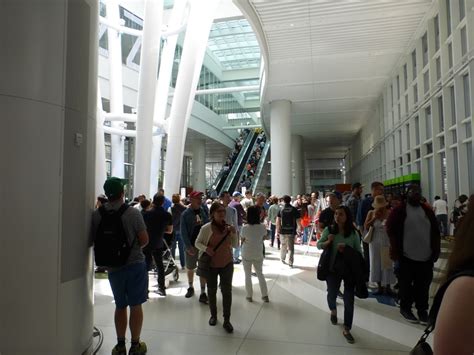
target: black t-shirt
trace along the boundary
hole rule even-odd
[[[281,219],[281,223],[280,234],[285,234],[296,235],[297,223],[297,219],[300,219],[300,214],[297,209],[289,204],[286,204],[279,212],[277,216]]]
[[[154,249],[158,249],[163,248],[163,237],[167,226],[173,225],[171,214],[166,211],[163,207],[155,207],[147,211],[143,215],[149,237],[149,243],[148,247]]]
[[[334,211],[329,207],[328,207],[322,211],[319,218],[319,223],[323,223],[325,228],[333,224],[334,222]]]
[[[201,209],[196,209],[198,210],[193,210],[194,214],[195,214],[196,222],[192,233],[191,240],[190,240],[193,246],[199,234],[201,228],[203,224],[202,216],[201,213]]]

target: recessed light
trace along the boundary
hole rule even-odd
[[[294,24],[290,24],[290,27],[294,27]]]

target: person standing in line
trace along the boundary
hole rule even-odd
[[[361,183],[357,182],[352,185],[352,192],[349,198],[347,199],[346,206],[350,209],[353,221],[357,220],[356,219],[359,204],[361,200],[361,198],[363,191],[363,187]]]
[[[341,274],[335,268],[336,259],[339,255],[344,253],[346,247],[350,247],[358,253],[362,254],[362,250],[360,244],[360,238],[356,232],[354,226],[349,208],[345,206],[340,206],[336,208],[333,225],[325,228],[320,239],[317,244],[318,249],[325,249],[330,248],[329,272],[326,279],[327,285],[327,301],[331,313],[330,318],[332,324],[337,325],[338,320],[337,315],[336,298],[342,281],[344,280],[344,326],[343,335],[346,339],[348,343],[354,343],[355,341],[351,333],[352,323],[353,325],[354,307],[355,283],[349,279],[347,272]]]
[[[278,202],[278,198],[276,196],[272,196],[271,198],[272,204],[269,209],[268,212],[268,218],[271,225],[270,227],[271,229],[271,239],[270,246],[274,248],[274,243],[276,235],[276,221],[278,214],[280,210],[280,206]],[[280,250],[280,239],[278,236],[277,241],[278,250]]]
[[[237,233],[240,234],[240,231],[246,218],[246,213],[243,207],[240,202],[242,197],[242,196],[241,192],[235,191],[232,195],[233,200],[230,202],[229,206],[234,208],[237,212]],[[233,253],[234,264],[235,263],[240,263],[240,257],[241,249],[239,245],[238,247],[234,248]]]
[[[253,302],[253,291],[251,277],[251,271],[253,266],[258,278],[263,302],[269,302],[267,286],[265,278],[262,271],[264,258],[263,256],[262,243],[266,238],[266,229],[264,225],[259,222],[260,212],[259,207],[255,206],[250,206],[247,211],[247,223],[242,228],[241,235],[243,264],[245,273],[245,285],[247,294],[246,301]]]
[[[386,224],[387,233],[390,239],[390,251],[392,260],[400,262],[398,276],[399,281],[400,313],[408,322],[426,325],[428,320],[429,290],[433,277],[433,267],[440,254],[440,235],[437,220],[432,210],[421,203],[421,190],[418,184],[411,184],[407,190],[407,203],[393,210],[388,217]],[[418,312],[418,319],[412,312],[413,301]]]
[[[439,197],[440,196],[435,196],[435,200],[433,204],[433,210],[437,219],[440,231],[442,237],[445,238],[449,235],[448,226],[448,213],[447,202]]]
[[[291,197],[287,195],[283,195],[283,200],[285,204],[283,208],[279,212],[277,216],[276,223],[276,230],[277,236],[280,236],[281,242],[281,252],[280,257],[283,264],[286,264],[286,258],[288,252],[289,254],[289,260],[288,264],[292,269],[294,261],[294,245],[296,232],[300,225],[300,215],[297,209],[291,205]]]
[[[385,293],[390,296],[394,295],[391,289],[391,284],[395,283],[395,277],[392,262],[390,259],[389,254],[390,242],[387,234],[385,228],[386,221],[390,212],[387,208],[388,203],[385,199],[383,194],[375,197],[372,207],[375,209],[368,212],[366,220],[364,224],[364,229],[368,231],[371,226],[373,229],[373,235],[372,240],[369,244],[371,269],[370,270],[370,282],[378,283],[378,291],[373,295],[381,295]]]
[[[334,223],[334,215],[335,211],[340,204],[340,202],[335,193],[332,192],[327,195],[328,203],[328,207],[323,210],[320,215],[319,220],[319,227],[321,231],[323,230]]]
[[[143,355],[147,353],[147,345],[140,340],[143,318],[142,304],[147,301],[148,276],[144,257],[142,250],[148,243],[149,239],[144,221],[140,211],[125,204],[124,197],[124,186],[122,178],[112,177],[106,180],[103,187],[108,200],[101,209],[97,209],[93,212],[91,229],[94,242],[101,226],[102,214],[107,211],[121,213],[121,223],[131,249],[125,265],[121,267],[107,268],[109,281],[115,301],[115,313],[114,320],[117,337],[117,343],[112,351],[112,355],[126,355],[127,351],[125,343],[126,329],[129,322],[131,335],[131,347],[128,355]],[[130,310],[130,316],[128,320],[127,311],[128,306]]]
[[[158,288],[157,293],[161,296],[166,296],[165,285],[165,272],[163,262],[163,253],[165,249],[163,240],[165,233],[170,234],[173,230],[173,223],[171,214],[164,209],[163,205],[165,201],[165,197],[157,193],[153,198],[152,208],[143,213],[143,217],[146,224],[150,242],[144,250],[146,258],[147,269],[149,272],[152,268],[152,259],[154,259],[156,265],[158,278]]]
[[[360,231],[361,235],[365,235],[367,231],[364,228],[364,224],[366,220],[368,212],[373,209],[372,205],[376,196],[383,195],[384,193],[384,185],[380,182],[376,181],[371,184],[371,194],[367,196],[359,203],[356,218],[356,224]],[[363,243],[364,258],[366,262],[367,272],[368,270],[370,274],[370,252],[369,247],[367,243]]]
[[[171,249],[173,258],[174,260],[176,253],[176,246],[178,246],[180,262],[181,268],[185,269],[185,246],[182,238],[180,232],[180,226],[181,214],[187,209],[181,202],[179,194],[172,194],[172,200],[173,204],[170,209],[172,217],[173,223],[173,228],[174,238]]]
[[[205,224],[209,221],[207,214],[202,206],[202,197],[203,193],[198,191],[193,191],[190,195],[190,206],[181,214],[180,229],[180,233],[186,248],[185,260],[189,286],[185,297],[190,299],[194,294],[194,289],[193,285],[194,277],[194,271],[197,267],[198,256],[198,252],[195,246],[195,242],[201,228]],[[207,304],[208,298],[205,291],[206,281],[203,277],[200,277],[201,295],[200,293],[199,302]]]
[[[205,224],[201,229],[195,243],[196,248],[202,253],[207,253],[211,259],[208,281],[209,305],[211,316],[209,320],[209,325],[214,327],[217,323],[217,299],[218,277],[222,295],[223,309],[223,316],[224,320],[223,327],[228,333],[232,333],[234,329],[230,321],[232,301],[232,283],[234,268],[232,253],[232,247],[238,245],[238,237],[234,227],[226,224],[226,208],[218,202],[214,202],[210,209],[211,222]],[[216,250],[217,245],[223,240],[223,241]]]

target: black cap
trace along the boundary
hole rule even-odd
[[[363,187],[363,185],[361,183],[357,182],[353,184],[352,185],[352,190],[356,189],[357,188]]]

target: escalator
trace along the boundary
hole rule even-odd
[[[261,155],[253,180],[252,179],[252,184],[250,189],[254,192],[259,190],[259,184],[261,177],[264,181],[265,177],[262,173],[266,173],[268,169],[264,169],[266,162],[267,162],[268,154],[270,147],[270,141],[267,140],[267,141]]]
[[[254,149],[254,146],[259,134],[253,131],[247,137],[238,156],[225,180],[225,182],[220,190],[216,188],[219,194],[223,191],[229,191],[231,194],[236,188],[245,169],[247,163]]]

